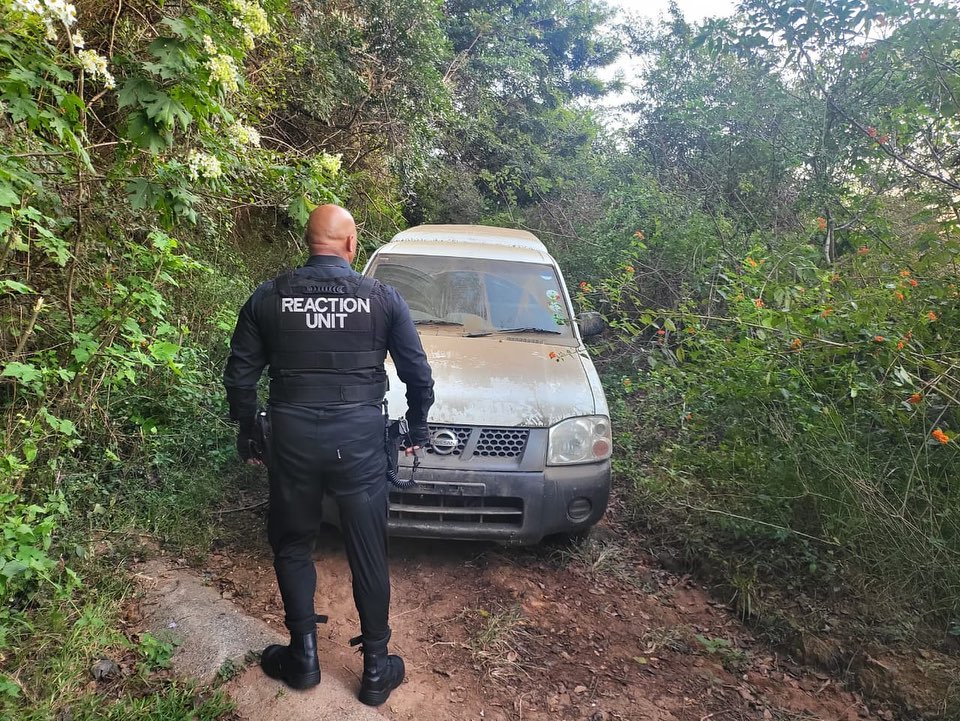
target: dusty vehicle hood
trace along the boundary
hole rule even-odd
[[[421,339],[434,375],[436,401],[430,413],[430,422],[434,424],[546,427],[573,416],[609,414],[599,380],[585,349],[574,346],[529,341],[530,336],[496,336],[469,338],[456,336],[422,334]],[[390,375],[389,414],[395,419],[406,411],[405,390],[389,360],[386,365]]]

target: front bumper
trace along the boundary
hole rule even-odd
[[[604,513],[608,502],[611,477],[610,461],[600,463],[547,467],[541,471],[488,470],[421,466],[415,474],[416,486],[407,491],[390,488],[389,528],[392,535],[411,537],[492,540],[518,544],[534,544],[549,534],[582,532],[598,522]],[[409,467],[403,467],[401,475],[409,478]]]

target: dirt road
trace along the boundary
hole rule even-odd
[[[743,719],[794,721],[809,719],[898,719],[890,709],[868,704],[830,676],[798,666],[756,640],[724,604],[691,579],[659,568],[655,561],[629,549],[641,547],[614,526],[600,526],[588,544],[571,547],[506,548],[488,544],[402,540],[392,542],[394,649],[406,658],[408,679],[382,710],[392,718],[508,721],[558,719],[684,721]],[[221,593],[282,632],[282,609],[263,532],[263,508],[224,515],[222,538],[203,568]],[[316,555],[318,576],[317,609],[331,618],[320,630],[321,665],[340,674],[358,674],[362,663],[346,642],[359,631],[341,542],[335,529],[321,536]],[[235,500],[243,506],[256,492],[250,489]]]

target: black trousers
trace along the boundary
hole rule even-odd
[[[387,555],[387,526],[388,498],[384,444],[384,418],[380,407],[371,405],[325,408],[314,408],[283,404],[270,404],[271,442],[269,466],[270,498],[268,537],[274,553],[274,566],[285,610],[285,623],[292,634],[307,634],[315,628],[314,594],[316,589],[316,573],[312,556],[321,520],[322,499],[328,490],[336,497],[348,560],[352,575],[353,593],[364,638],[379,639],[387,635],[390,591]]]

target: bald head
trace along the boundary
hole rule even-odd
[[[318,207],[311,212],[306,228],[305,239],[311,255],[331,255],[338,256],[352,262],[356,253],[357,238],[355,221],[347,210],[334,204],[326,204]]]

